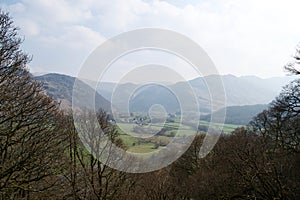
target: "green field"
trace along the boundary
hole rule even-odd
[[[137,133],[135,129],[139,129],[137,124],[131,123],[118,123],[117,125],[119,129],[120,133],[120,137],[128,148],[127,151],[135,153],[148,153],[156,151],[165,147],[168,143],[172,141],[172,140],[175,135],[180,136],[188,136],[197,134],[196,130],[190,126],[185,124],[179,127],[179,122],[168,122],[164,124],[160,123],[153,124],[146,126],[142,126],[144,131],[151,131],[153,134],[146,135],[147,137],[142,138],[138,137],[140,133]],[[238,125],[224,124],[222,128],[223,134],[230,134],[234,130],[239,127]],[[211,123],[204,121],[199,121],[199,125],[205,126],[209,126]],[[212,124],[213,126],[221,128],[222,124]],[[157,134],[163,129],[163,133]]]

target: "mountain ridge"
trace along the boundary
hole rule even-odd
[[[271,102],[280,92],[283,86],[287,84],[291,81],[295,79],[295,77],[276,77],[263,79],[255,76],[247,76],[239,77],[232,75],[225,75],[221,76],[224,86],[225,93],[227,98],[226,105],[229,106],[255,105],[258,104],[267,104]],[[211,75],[204,77],[200,77],[193,79],[188,82],[192,87],[198,99],[198,103],[202,108],[202,110],[207,110],[211,105],[210,95],[209,88],[207,84],[214,86],[214,83],[218,77],[218,75]],[[138,88],[140,86],[137,84],[130,84],[130,88],[125,86],[127,84],[105,83],[107,82],[101,84],[97,87],[97,91],[105,97],[106,99],[111,100],[112,94],[112,88],[122,88],[122,93],[127,93],[125,92],[128,88],[132,92],[134,87]],[[143,97],[139,98],[140,102],[136,101],[137,107],[142,108],[141,104],[151,104],[151,102],[156,102],[158,98],[165,96],[163,93],[153,96],[149,88],[149,94],[145,90],[143,93]],[[180,88],[183,83],[179,82],[174,84],[167,86],[175,91],[181,91],[177,88]],[[171,105],[169,107],[175,108],[177,106]],[[130,94],[124,94],[125,96]],[[169,102],[175,102],[174,100]],[[122,95],[118,97],[121,98]],[[174,108],[173,112],[175,112]]]
[[[226,96],[226,106],[240,106],[247,105],[268,104],[278,95],[282,87],[295,78],[293,77],[275,77],[263,79],[256,76],[243,76],[239,77],[229,74],[227,75],[210,75],[193,79],[188,82],[191,86],[196,96],[201,109],[199,111],[205,114],[210,114],[210,110],[211,104],[209,88],[207,85],[212,84],[212,89],[217,78],[221,78],[223,83]],[[146,112],[150,105],[162,102],[167,107],[167,111],[171,113],[177,112],[180,108],[177,102],[173,98],[177,98],[167,93],[168,91],[161,89],[161,85],[157,86],[147,87],[139,91],[140,96],[134,94],[141,85],[132,83],[126,83],[118,84],[111,82],[105,82],[99,84],[96,89],[99,94],[96,94],[97,104],[98,107],[105,107],[105,110],[110,110],[111,104],[110,103],[113,91],[118,91],[118,93],[113,100],[112,105],[116,104],[122,107],[126,107],[123,100],[130,95],[136,97],[130,99],[131,101],[129,107],[133,112]],[[76,78],[67,75],[54,73],[50,73],[40,76],[34,76],[38,80],[44,82],[44,88],[48,94],[56,100],[60,100],[70,107],[72,102],[72,94],[74,82]],[[91,86],[96,85],[93,81],[84,80],[81,84],[83,88],[82,93],[89,91],[87,93],[94,92]],[[167,87],[172,91],[181,92],[182,88],[183,82],[172,84]],[[84,94],[80,97],[84,99]]]
[[[102,109],[110,113],[111,107],[111,103],[95,91],[87,84],[77,79],[77,91],[73,91],[73,88],[76,78],[67,75],[54,73],[51,73],[43,75],[34,77],[37,81],[41,82],[42,86],[46,93],[50,96],[56,101],[61,103],[61,107],[63,110],[67,110],[71,109],[72,105],[72,100],[79,104],[78,102],[85,102],[85,108],[92,109],[94,104],[92,100],[88,100],[84,97],[89,96],[95,93],[95,110]],[[73,92],[75,92],[77,99],[73,99]],[[82,106],[80,109],[84,109]]]

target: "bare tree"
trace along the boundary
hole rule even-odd
[[[300,69],[296,69],[299,68],[300,62],[300,44],[298,44],[296,48],[296,52],[294,56],[293,55],[294,61],[292,62],[290,62],[284,67],[286,71],[292,74],[299,75],[300,75]]]
[[[18,37],[17,30],[8,14],[0,10],[0,191],[3,198],[29,197],[32,192],[40,192],[53,186],[57,179],[56,173],[58,170],[60,154],[62,153],[62,137],[57,129],[58,125],[58,117],[60,114],[55,103],[53,103],[52,99],[45,95],[39,83],[33,80],[25,65],[30,61],[30,57],[21,51],[20,46],[23,40]]]
[[[264,198],[271,197],[294,199],[298,199],[299,197],[300,178],[298,173],[299,169],[299,164],[300,141],[300,80],[298,79],[285,86],[279,96],[270,104],[269,108],[257,115],[250,124],[253,132],[259,135],[263,140],[264,147],[259,155],[264,155],[257,161],[254,160],[247,165],[256,167],[259,174],[255,175],[261,187],[255,189],[261,196],[264,195]],[[267,167],[261,166],[261,163],[265,163]],[[261,147],[263,145],[257,145],[255,148]]]
[[[256,132],[260,133],[264,137],[273,145],[274,150],[280,148],[295,152],[300,152],[300,88],[300,79],[298,79],[285,86],[279,96],[271,103],[269,108],[256,116],[250,124],[252,125]]]
[[[103,139],[104,135],[109,137],[110,141],[119,147],[125,148],[119,137],[119,134],[115,126],[109,122],[108,116],[105,112],[100,111],[97,116],[98,122],[103,132],[101,133],[96,132],[95,124],[89,123],[93,117],[91,113],[87,111],[82,113],[80,116],[80,120],[87,131],[85,135],[80,139],[77,132],[71,117],[66,116],[65,129],[69,139],[69,147],[67,151],[68,153],[66,159],[68,165],[64,176],[67,180],[69,184],[66,188],[64,198],[75,199],[121,199],[120,195],[124,193],[129,188],[131,183],[128,180],[129,174],[112,169],[108,165],[109,159],[104,162],[99,159],[102,153],[108,149],[110,149],[110,146],[105,146],[105,149],[98,149]],[[86,143],[84,147],[82,142]]]

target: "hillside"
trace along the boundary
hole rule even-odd
[[[295,77],[277,77],[264,79],[254,76],[248,76],[238,77],[231,75],[223,75],[222,78],[226,95],[226,105],[229,106],[255,105],[260,104],[268,104],[278,95],[282,87],[290,82]],[[150,87],[141,87],[141,85],[130,83],[123,84],[107,83],[102,83],[97,87],[97,91],[107,99],[111,99],[113,89],[117,86],[115,91],[118,91],[117,98],[114,98],[115,103],[121,107],[123,107],[126,102],[122,102],[123,99],[128,99],[128,96],[134,96],[129,103],[132,111],[138,111],[142,112],[147,111],[148,105],[152,105],[159,102],[166,106],[166,110],[169,112],[177,112],[179,108],[178,102],[168,89],[162,89],[161,86],[153,85]],[[188,81],[197,97],[198,103],[200,107],[200,112],[208,114],[210,113],[210,96],[209,89],[212,90],[215,82],[219,75],[209,75],[211,76],[201,77]],[[179,83],[167,85],[171,90],[178,92],[182,95],[184,91],[181,89],[184,84],[179,82]],[[208,89],[207,85],[211,86]]]
[[[257,112],[265,108],[262,104],[268,104],[276,97],[283,86],[293,79],[293,77],[279,77],[266,79],[262,79],[254,76],[237,77],[232,75],[225,75],[221,77],[223,81],[226,94],[227,114],[228,119],[225,123],[236,124],[246,124],[249,117],[253,117]],[[105,110],[110,110],[110,103],[112,95],[112,91],[115,89],[112,105],[116,106],[120,111],[129,108],[130,112],[147,112],[151,105],[160,104],[164,106],[167,112],[174,113],[180,110],[180,105],[176,97],[172,92],[179,93],[183,96],[187,91],[183,91],[184,84],[180,82],[168,85],[169,89],[155,84],[144,86],[132,83],[117,84],[113,83],[102,83],[98,85],[96,96],[96,108],[102,108]],[[63,108],[70,108],[72,103],[72,95],[75,78],[70,76],[52,73],[34,77],[43,83],[45,91],[56,100],[61,102]],[[194,93],[196,94],[202,116],[207,118],[210,113],[210,95],[209,91],[218,77],[216,74],[204,77],[200,77],[189,81]],[[86,101],[85,97],[95,91],[88,85],[88,81],[80,82],[79,101],[85,102],[85,106],[89,107],[93,103]],[[212,86],[209,89],[207,86],[208,85]],[[245,105],[254,105],[252,106],[243,106]]]
[[[236,106],[232,106],[226,107],[226,113],[225,124],[243,125],[247,125],[252,119],[254,117],[259,113],[268,108],[268,105],[264,104],[257,104],[259,105],[254,105]],[[208,115],[204,115],[199,119],[206,121],[210,121],[211,117],[211,116],[209,113]],[[216,111],[214,114],[217,116],[220,112],[220,114],[224,113],[220,111]]]
[[[55,101],[61,102],[61,107],[64,109],[70,109],[72,106],[72,101],[73,87],[75,80],[75,78],[70,76],[60,74],[50,73],[51,74],[47,74],[40,76],[36,76],[35,79],[41,82],[42,82],[43,87],[48,95],[52,97]],[[84,83],[80,81],[79,82],[79,87],[78,87],[80,91],[74,91],[78,94],[78,98],[76,101],[86,102],[85,103],[86,108],[91,108],[92,102],[92,100],[86,101],[85,97],[90,95],[94,93],[95,92],[91,87]],[[110,111],[111,103],[97,93],[95,95],[95,106],[97,110],[101,108],[107,111]]]

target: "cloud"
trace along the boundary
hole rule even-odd
[[[22,24],[22,31],[24,34],[25,35],[29,37],[34,36],[36,36],[40,34],[40,26],[35,22],[31,20],[25,19],[19,19],[18,22],[20,24]]]
[[[79,6],[82,4],[75,3],[78,1],[55,0],[23,0],[23,4],[28,8],[28,11],[32,11],[27,14],[28,17],[35,18],[42,23],[47,23],[54,24],[58,25],[66,23],[75,23],[82,22],[92,17],[91,12],[83,7]]]
[[[95,48],[104,41],[105,41],[105,38],[99,34],[99,33],[92,30],[91,29],[81,25],[71,25],[73,26],[68,26],[63,28],[62,34],[55,36],[49,36],[41,37],[40,40],[42,42],[46,45],[48,46],[49,45],[62,48],[69,48],[75,51],[83,52],[86,51],[90,51]]]
[[[128,4],[130,5],[114,4],[110,5],[106,12],[102,13],[102,18],[107,20],[108,28],[114,35],[122,31],[127,31],[132,29],[151,26],[170,29],[185,34],[200,44],[208,53],[213,59],[221,73],[231,73],[240,75],[245,74],[254,74],[262,76],[266,76],[283,75],[282,68],[294,50],[295,45],[299,42],[300,27],[295,25],[298,23],[299,15],[298,8],[300,7],[298,1],[294,0],[282,1],[266,1],[252,0],[242,2],[237,0],[220,0],[216,1],[201,1],[197,4],[189,4],[181,7],[177,7],[169,3],[161,1],[150,1],[138,12],[135,11],[141,1],[130,1],[136,5]]]
[[[277,0],[272,1],[248,0],[243,1],[237,0],[211,0],[193,1],[184,4],[182,1],[134,0],[125,1],[121,0],[102,1],[96,0],[76,0],[72,1],[62,0],[22,0],[18,3],[2,5],[5,9],[9,10],[26,38],[24,45],[30,50],[37,51],[49,53],[49,46],[56,47],[56,51],[77,55],[82,58],[86,58],[89,52],[105,39],[129,30],[146,27],[154,27],[170,29],[186,35],[200,44],[207,52],[216,64],[221,73],[230,73],[238,75],[253,74],[266,77],[283,74],[282,66],[290,59],[296,45],[299,41],[300,29],[298,25],[300,3],[296,0]],[[41,58],[36,56],[32,65],[47,65],[46,55]],[[68,61],[61,58],[56,64],[69,68],[75,66],[67,66]],[[77,63],[77,70],[83,61]]]
[[[26,52],[33,54],[34,58],[30,64],[32,69],[35,69],[47,71],[54,71],[64,73],[71,73],[73,75],[79,68],[81,64],[88,54],[102,42],[106,39],[98,32],[91,29],[85,23],[92,17],[90,8],[89,6],[85,7],[83,1],[73,1],[49,0],[24,0],[13,4],[0,5],[5,9],[9,11],[15,22],[21,29],[21,35],[25,36],[23,47]]]

